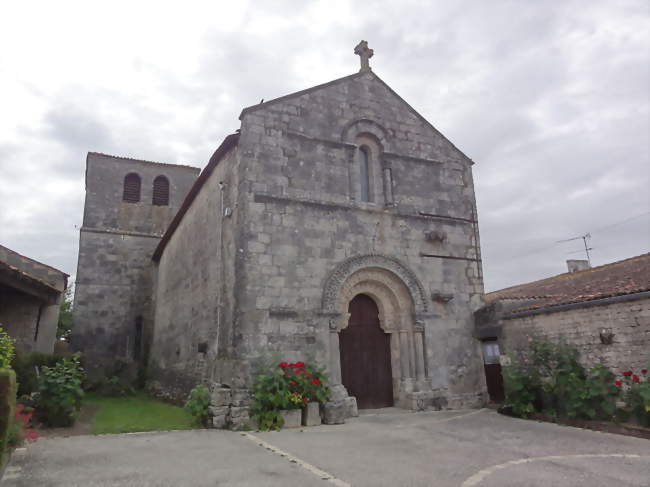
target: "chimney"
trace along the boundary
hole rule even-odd
[[[568,260],[566,261],[569,273],[574,273],[580,271],[586,270],[590,268],[590,264],[588,260]]]

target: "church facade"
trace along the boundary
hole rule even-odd
[[[166,215],[174,214],[164,232],[151,233],[142,249],[141,267],[131,275],[132,295],[140,296],[129,315],[101,326],[104,339],[116,335],[129,360],[129,334],[141,316],[138,357],[146,356],[148,387],[160,393],[179,398],[200,381],[214,385],[215,395],[229,398],[214,405],[226,419],[244,416],[256,361],[275,352],[286,361],[311,360],[327,367],[333,392],[332,405],[350,416],[359,408],[395,406],[411,409],[473,407],[485,401],[485,382],[479,344],[474,335],[473,312],[482,305],[483,288],[478,229],[471,161],[368,68],[371,52],[363,42],[355,50],[362,58],[361,72],[242,110],[240,130],[223,141],[199,176],[189,185],[194,170],[176,168],[166,177],[184,201],[176,200]],[[75,312],[79,349],[102,342],[87,331],[106,320],[96,310],[112,313],[83,291],[82,283],[104,279],[93,269],[83,269],[89,252],[101,252],[101,241],[92,248],[81,246]],[[136,170],[125,165],[121,179]],[[120,201],[117,206],[142,205]],[[110,328],[117,327],[124,331],[117,335]],[[127,190],[118,185],[116,194]]]

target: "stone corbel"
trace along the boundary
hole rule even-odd
[[[429,231],[425,233],[425,237],[426,241],[430,242],[434,242],[441,243],[447,240],[447,234],[446,232],[438,231]]]

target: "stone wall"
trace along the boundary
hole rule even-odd
[[[35,346],[35,335],[39,312],[42,302],[37,298],[4,286],[0,286],[0,325],[10,336],[16,340],[16,348],[26,351],[32,351]]]
[[[379,270],[401,298],[396,308],[405,311],[392,322],[392,348],[408,378],[399,384],[428,393],[404,407],[461,407],[481,404],[486,393],[478,342],[473,336],[473,313],[482,303],[483,290],[471,162],[372,73],[365,73],[244,110],[237,148],[221,161],[203,185],[164,249],[156,271],[155,326],[150,365],[150,387],[177,399],[200,380],[212,387],[214,412],[220,425],[244,420],[246,404],[232,395],[243,395],[250,386],[255,361],[274,352],[287,361],[315,361],[335,372],[338,348],[333,340],[348,308],[332,312],[324,307],[327,293],[340,293],[339,287],[327,285],[340,269]],[[371,148],[369,201],[361,201],[358,155],[360,143]],[[232,209],[232,216],[221,220],[224,205]],[[223,194],[218,182],[226,182]]]
[[[52,353],[55,345],[60,305],[67,283],[68,275],[58,270],[17,253],[0,245],[0,321],[2,327],[15,339],[18,348],[25,351],[35,351],[43,353]]]
[[[73,314],[74,325],[72,339],[73,349],[83,351],[85,366],[91,378],[96,379],[126,366],[124,373],[134,377],[139,360],[146,356],[147,336],[152,327],[151,306],[152,254],[173,216],[178,210],[199,172],[197,168],[162,164],[91,153],[87,157],[86,190],[83,225],[80,231],[79,255]],[[141,197],[139,203],[122,202],[124,178],[128,173],[137,173],[141,178]],[[166,176],[170,183],[169,206],[152,205],[153,179],[160,175]],[[141,347],[136,351],[137,326],[142,326]]]
[[[588,305],[568,310],[502,320],[501,353],[509,353],[526,346],[528,337],[545,337],[555,340],[562,338],[576,346],[580,352],[582,362],[589,368],[601,362],[608,366],[617,374],[627,370],[637,371],[648,366],[650,359],[650,298],[646,298],[601,305]],[[601,344],[600,333],[604,328],[614,334],[612,344]]]
[[[214,169],[189,208],[165,248],[156,269],[155,302],[155,325],[149,367],[149,389],[175,399],[183,398],[193,386],[202,381],[208,384],[213,373],[218,380],[232,387],[238,366],[233,361],[232,333],[235,281],[234,273],[237,250],[234,242],[239,214],[236,209],[230,217],[223,217],[226,208],[234,209],[238,190],[237,171],[238,149],[233,149]]]
[[[242,173],[250,183],[241,197],[240,211],[244,211],[244,265],[238,281],[237,351],[245,358],[255,358],[262,350],[279,352],[288,361],[312,357],[327,365],[330,346],[328,319],[322,312],[323,289],[328,276],[349,257],[379,255],[394,258],[413,271],[425,289],[428,311],[420,317],[425,328],[427,381],[453,405],[479,403],[485,388],[477,341],[472,337],[473,311],[481,305],[482,286],[475,205],[470,161],[371,73],[243,111],[240,144]],[[358,147],[361,142],[373,147],[370,202],[359,201]],[[449,302],[431,301],[431,295],[451,297]],[[449,256],[453,258],[426,257],[422,254]]]

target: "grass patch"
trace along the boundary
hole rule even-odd
[[[183,430],[195,428],[190,414],[182,408],[168,404],[153,398],[139,391],[136,395],[125,397],[104,397],[93,394],[86,394],[84,403],[96,405],[100,407],[93,420],[92,433],[97,434],[137,432],[175,430]]]

